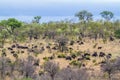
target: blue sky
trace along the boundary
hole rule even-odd
[[[36,15],[45,16],[74,16],[75,13],[81,10],[85,10],[84,9],[89,11],[92,12],[95,16],[99,15],[100,12],[104,10],[109,10],[113,12],[116,16],[120,16],[120,0],[0,0],[0,16],[38,16]]]

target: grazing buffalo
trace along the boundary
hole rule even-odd
[[[102,49],[102,47],[98,47],[98,49]]]
[[[110,41],[114,41],[114,39],[111,35],[109,39]]]
[[[13,48],[8,47],[8,50],[13,50]]]
[[[24,53],[24,51],[21,51],[21,53]]]
[[[18,58],[18,55],[17,54],[13,54],[13,57]]]
[[[46,46],[47,49],[50,49],[50,46]]]
[[[39,47],[37,46],[37,45],[33,47],[35,48]]]
[[[72,59],[69,55],[68,57],[67,55],[66,60],[72,60]]]
[[[80,41],[77,41],[78,44]]]
[[[34,64],[35,66],[39,66],[39,64],[40,60],[38,59],[39,60],[35,60]]]
[[[48,57],[50,60],[53,60],[54,58],[55,57],[52,56]]]
[[[84,53],[83,57],[84,56],[90,56],[90,54],[88,53]]]
[[[97,52],[95,52],[91,55],[94,57],[97,57],[98,56]]]
[[[11,48],[15,48],[17,46],[13,45],[12,44]]]
[[[78,58],[77,60],[79,61],[84,60],[83,56],[82,58]]]
[[[85,60],[91,60],[90,57],[85,57]]]
[[[81,42],[80,41],[79,45],[83,45],[85,43]]]
[[[54,50],[55,50],[59,49],[56,47],[51,48]]]
[[[2,52],[2,56],[7,56],[6,52]]]
[[[74,41],[70,41],[70,45],[74,45]]]
[[[11,54],[14,54],[15,52],[16,51],[11,51]]]
[[[17,46],[17,48],[22,49],[28,49],[28,47],[26,46]]]
[[[73,58],[74,60],[77,56],[74,54],[70,56]]]
[[[104,52],[100,52],[99,55],[99,57],[104,57],[105,55],[105,53]]]
[[[111,55],[110,53],[106,55],[106,59],[107,57],[108,59],[112,57],[112,53]]]
[[[87,65],[83,64],[81,65],[84,67]]]

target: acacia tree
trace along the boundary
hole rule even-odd
[[[107,21],[111,20],[114,16],[114,14],[110,11],[104,11],[100,13],[101,17],[102,17]]]
[[[12,34],[14,33],[15,29],[21,27],[22,23],[21,25],[21,22],[14,18],[9,18],[7,21],[7,26],[10,27],[6,29]],[[10,29],[9,30],[9,28],[10,28]]]
[[[38,23],[39,23],[39,22],[41,18],[41,16],[35,16],[33,22]]]
[[[7,20],[3,20],[0,22],[1,26],[2,26],[6,29],[8,33],[14,37],[15,40],[16,35],[15,37],[15,32],[16,28],[17,28],[21,27],[22,23],[16,19],[14,18],[10,18]]]
[[[104,27],[104,31],[105,34],[104,37],[105,35],[104,40],[105,42],[108,36],[112,37],[113,33],[112,35],[112,30],[114,30],[111,22],[110,21],[114,16],[114,14],[110,11],[104,11],[100,13],[101,17],[105,19],[105,21],[103,25]],[[109,29],[109,30],[108,31],[108,29]]]
[[[93,17],[92,13],[89,12],[85,10],[83,10],[81,11],[76,14],[75,13],[75,17],[78,17],[80,21],[83,21],[84,23],[88,21],[92,20],[92,15]]]
[[[81,31],[84,33],[82,34],[84,34],[87,27],[87,24],[85,24],[92,20],[93,14],[85,10],[83,10],[75,14],[75,17],[78,17],[81,22],[82,24],[83,22],[83,26]],[[82,25],[81,23],[80,25]]]

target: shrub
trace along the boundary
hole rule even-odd
[[[49,61],[45,63],[44,66],[44,71],[48,73],[50,76],[52,80],[54,80],[55,75],[56,75],[59,70],[59,64],[54,62]]]
[[[119,29],[117,30],[116,30],[114,34],[116,38],[119,38],[120,40],[120,29]]]
[[[78,54],[74,53],[69,54],[71,55],[71,57],[75,59],[77,56],[77,55]]]
[[[49,58],[47,57],[43,57],[43,60],[48,61],[49,61]]]
[[[65,58],[67,56],[64,54],[60,54],[59,53],[58,58]]]
[[[91,61],[94,63],[97,61],[95,60]]]
[[[75,60],[72,61],[68,64],[75,66],[81,67],[81,63]]]
[[[20,79],[23,80],[33,80],[30,78],[22,78],[24,79]]]
[[[75,55],[80,56],[82,53],[82,51],[79,51],[75,53],[77,54]]]

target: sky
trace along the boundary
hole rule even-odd
[[[105,10],[112,11],[116,16],[120,16],[120,0],[0,0],[0,16],[4,17],[13,16],[48,16],[52,17],[59,16],[75,16],[73,15],[81,10],[87,10],[92,13],[93,13],[94,16],[99,16],[99,13]]]

